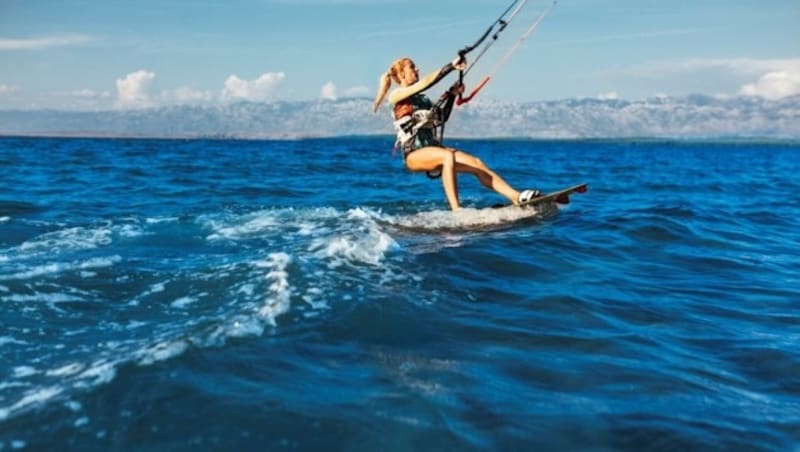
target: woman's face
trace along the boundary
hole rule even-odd
[[[417,82],[419,77],[418,76],[418,70],[415,65],[412,61],[408,60],[404,65],[399,76],[402,84],[407,86]]]

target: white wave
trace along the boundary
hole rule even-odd
[[[317,238],[312,241],[309,249],[319,257],[329,259],[331,268],[338,267],[345,264],[355,262],[373,265],[379,265],[384,258],[387,251],[398,247],[396,241],[388,234],[382,230],[371,214],[358,208],[348,211],[346,218],[351,222],[339,229],[344,229],[340,233]]]
[[[15,344],[22,345],[27,344],[27,342],[18,340],[12,337],[8,336],[0,336],[0,347],[1,347],[7,344]]]
[[[264,322],[257,319],[244,316],[238,316],[234,318],[227,324],[221,327],[209,337],[210,340],[223,341],[225,337],[239,338],[244,337],[259,336],[263,334],[264,330]]]
[[[16,372],[18,376],[31,375],[35,373],[55,380],[54,388],[65,393],[70,390],[85,390],[110,382],[115,378],[119,365],[130,362],[145,366],[181,355],[193,344],[200,346],[222,345],[227,337],[261,335],[267,325],[275,326],[277,317],[288,311],[290,307],[291,287],[289,283],[288,265],[292,262],[287,253],[271,253],[266,259],[254,263],[255,270],[266,269],[259,272],[268,284],[264,298],[255,302],[260,284],[253,281],[248,281],[232,289],[231,293],[243,295],[246,300],[254,300],[239,306],[245,309],[241,314],[233,314],[228,310],[220,311],[221,317],[217,317],[218,326],[210,330],[199,330],[194,334],[186,335],[187,323],[176,330],[171,329],[155,334],[155,338],[138,344],[131,344],[134,348],[126,348],[123,342],[105,342],[112,350],[111,354],[103,353],[92,363],[77,361],[64,363],[49,370],[41,370],[19,367]],[[27,398],[24,405],[16,404],[0,408],[4,416],[15,415],[23,409],[33,408],[33,398]],[[187,296],[174,301],[173,306],[189,308],[198,299],[193,296]],[[146,293],[150,294],[165,291],[166,282],[151,284]],[[142,326],[142,322],[138,324],[128,324],[125,328],[136,328]]]
[[[150,365],[157,362],[166,360],[179,355],[189,348],[189,344],[183,340],[177,340],[175,341],[164,341],[157,343],[138,352],[138,363],[141,365]]]
[[[115,235],[126,238],[138,237],[147,234],[142,228],[135,224],[124,224],[116,225],[108,223],[94,227],[72,227],[45,233],[28,240],[17,246],[0,251],[0,262],[15,259],[26,259],[44,256],[52,256],[59,253],[73,251],[82,251],[101,248],[112,244]]]
[[[37,374],[39,372],[35,368],[28,366],[18,366],[13,369],[13,378],[22,378]]]
[[[164,217],[162,218],[148,218],[144,221],[148,224],[157,224],[171,222],[176,222],[178,221],[178,217]]]
[[[8,382],[4,382],[0,383],[0,390],[3,390],[9,388],[13,388],[28,387],[32,385],[30,384],[17,381],[6,381]]]
[[[38,293],[36,294],[27,295],[19,294],[12,294],[14,295],[0,297],[0,300],[4,301],[20,303],[37,302],[41,302],[50,304],[54,304],[72,302],[76,302],[85,301],[82,298],[68,294],[58,293]]]
[[[318,232],[319,225],[313,222],[308,222],[304,221],[297,224],[297,234],[303,236],[309,236],[314,234]]]
[[[10,217],[8,216],[4,216],[0,217],[0,223],[1,223],[5,222],[10,221]]]
[[[110,267],[122,260],[120,256],[116,256],[92,258],[85,261],[79,261],[67,263],[63,262],[58,262],[35,266],[27,270],[12,274],[6,275],[0,275],[0,280],[12,280],[29,279],[47,275],[55,274],[77,270],[85,270]]]
[[[268,268],[270,270],[265,277],[271,283],[269,287],[269,293],[264,303],[258,311],[259,315],[266,319],[271,326],[276,326],[275,318],[289,310],[290,302],[291,290],[287,268],[292,259],[287,253],[271,253],[268,257],[267,261],[258,262],[257,266]]]
[[[329,230],[323,223],[329,220],[341,218],[343,214],[336,209],[328,207],[300,209],[291,208],[263,210],[242,215],[235,215],[224,218],[212,218],[202,217],[198,220],[213,231],[207,236],[207,240],[218,240],[222,239],[235,240],[240,240],[272,233],[292,233],[302,236],[324,233]]]
[[[25,382],[24,378],[47,376],[55,383],[47,386],[42,382],[38,387],[23,394],[16,403],[4,407],[0,406],[0,422],[12,416],[47,403],[63,394],[68,395],[69,390],[85,390],[111,382],[115,378],[119,365],[132,361],[140,365],[147,365],[169,359],[182,353],[189,347],[185,340],[174,340],[164,339],[152,345],[143,347],[136,352],[119,347],[122,343],[106,342],[106,346],[110,347],[115,358],[102,357],[91,363],[72,362],[49,370],[41,370],[28,366],[16,366],[11,377],[23,380],[0,384],[0,390],[6,388],[32,386]],[[76,411],[80,409],[80,403],[67,401],[66,406]],[[5,398],[0,396],[0,402]]]
[[[15,389],[15,395],[3,394],[7,403],[0,403],[0,414],[14,416],[35,407],[35,398],[21,392],[27,389],[52,389],[52,397],[42,399],[44,403],[56,396],[61,403],[69,400],[75,392],[85,391],[114,380],[120,366],[126,363],[143,366],[175,358],[193,347],[220,346],[231,338],[262,335],[268,329],[277,327],[280,318],[291,310],[292,297],[299,291],[302,307],[306,311],[330,309],[331,293],[340,300],[338,273],[328,270],[333,265],[370,264],[358,270],[366,281],[377,281],[386,270],[385,257],[397,244],[375,219],[381,214],[364,209],[340,210],[329,208],[266,210],[244,215],[219,215],[197,220],[210,229],[207,238],[242,241],[278,238],[285,249],[274,250],[258,261],[231,261],[211,272],[202,271],[188,276],[210,282],[234,279],[236,284],[225,289],[228,297],[219,303],[199,303],[207,294],[193,292],[168,296],[173,280],[156,280],[138,290],[126,306],[134,306],[151,298],[161,300],[155,307],[172,306],[192,315],[163,323],[139,322],[135,316],[122,323],[109,325],[116,331],[138,330],[130,335],[109,338],[95,348],[91,344],[46,367],[34,362],[36,373],[19,380],[32,388]],[[115,237],[140,234],[140,229],[112,226],[92,229],[71,228],[29,241],[26,250],[42,253],[23,257],[36,257],[39,265],[4,264],[0,279],[30,279],[72,272],[91,278],[98,268],[116,265],[122,258],[117,256],[58,262],[46,255],[45,245],[58,243],[63,247],[97,248]],[[95,299],[96,293],[64,290],[57,293],[14,294],[0,289],[0,301],[16,296],[15,301],[48,301],[52,303]],[[309,274],[310,287],[300,279],[299,287],[293,287],[290,273],[296,260],[297,270]],[[94,331],[96,326],[86,325],[84,329],[63,332],[65,339]],[[12,339],[0,338],[0,343],[10,344]]]
[[[81,388],[86,388],[95,386],[109,382],[113,380],[116,374],[116,367],[119,363],[115,362],[99,360],[92,364],[89,368],[78,375],[77,377],[79,381],[74,386]]]
[[[145,291],[132,299],[128,304],[132,306],[138,306],[142,299],[156,293],[164,292],[166,286],[166,282],[161,282],[153,284]]]
[[[373,265],[378,265],[384,257],[385,251],[392,247],[396,243],[387,234],[370,231],[367,236],[357,237],[344,235],[328,239],[321,239],[315,242],[313,246],[321,251],[321,255],[332,259],[332,266],[336,267],[348,262],[361,262]]]
[[[217,325],[209,329],[203,328],[197,329],[190,327],[198,323],[183,322],[176,328],[170,323],[166,329],[155,330],[142,341],[105,341],[91,362],[78,358],[55,365],[48,369],[20,366],[13,369],[11,376],[26,386],[33,386],[34,390],[24,394],[20,388],[13,397],[3,394],[0,405],[0,421],[50,402],[56,398],[65,401],[76,391],[85,391],[114,380],[121,364],[128,363],[144,366],[171,359],[184,353],[193,345],[201,347],[220,345],[229,337],[261,335],[267,325],[276,326],[276,319],[290,309],[291,295],[288,268],[292,260],[288,253],[270,253],[264,260],[255,262],[251,268],[253,279],[231,288],[231,295],[239,294],[238,305],[224,304],[214,317],[201,319]],[[172,306],[190,309],[198,299],[207,293],[180,298],[172,302]],[[145,293],[152,294],[166,291],[167,281],[150,285]],[[130,329],[149,325],[133,320],[124,327]],[[50,294],[51,301],[65,300],[66,294]],[[2,343],[12,343],[13,339],[3,335]],[[237,312],[230,312],[233,306]],[[30,295],[36,299],[40,295]],[[264,278],[268,284],[263,285]]]
[[[79,418],[75,421],[73,425],[76,427],[82,427],[89,424],[89,418],[85,416]]]
[[[147,324],[149,323],[140,321],[134,320],[130,320],[126,326],[124,327],[129,330],[133,330],[149,325]]]
[[[46,252],[63,249],[78,250],[92,249],[111,244],[112,240],[112,229],[108,226],[96,228],[75,227],[43,234],[30,241],[25,242],[19,246],[19,249],[26,252],[34,252],[39,251]]]
[[[226,239],[239,239],[262,234],[265,232],[271,231],[281,226],[281,224],[275,216],[274,212],[261,212],[248,215],[251,219],[242,225],[222,226],[212,222],[211,225],[215,232],[207,237],[209,240]]]
[[[67,365],[66,365],[59,368],[50,370],[44,373],[48,376],[54,376],[58,377],[69,376],[74,375],[83,370],[84,366],[78,363],[72,363]]]
[[[169,304],[173,307],[181,309],[186,307],[197,302],[198,298],[194,297],[186,296],[178,299]]]
[[[122,237],[133,238],[145,235],[144,231],[138,226],[130,224],[122,225],[117,229],[118,234]]]
[[[33,406],[37,406],[42,404],[55,397],[63,392],[63,388],[57,387],[46,387],[27,392],[23,398],[9,408],[0,408],[0,421],[6,419],[11,413]]]

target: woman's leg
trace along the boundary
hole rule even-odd
[[[518,203],[519,192],[513,188],[498,175],[490,169],[479,159],[462,151],[451,148],[429,146],[417,150],[409,154],[406,158],[406,167],[412,171],[433,171],[441,168],[443,186],[449,203],[452,210],[457,210],[460,206],[458,197],[456,173],[463,172],[475,175],[483,185],[506,197],[514,204]]]
[[[461,151],[455,151],[456,165],[456,172],[465,172],[475,175],[483,185],[506,197],[514,204],[518,203],[519,192],[513,188],[507,183],[497,174],[490,169],[478,158]]]
[[[441,168],[441,174],[444,190],[449,204],[452,210],[457,210],[460,206],[458,195],[456,173],[456,153],[453,149],[431,146],[418,149],[407,155],[405,162],[408,169],[412,171],[433,171]]]

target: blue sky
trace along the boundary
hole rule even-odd
[[[186,103],[217,103],[240,100],[302,100],[374,95],[379,74],[398,56],[411,56],[424,71],[434,69],[451,60],[459,48],[476,39],[510,2],[505,0],[142,0],[134,2],[117,0],[0,0],[0,108],[46,108],[79,109],[133,108]],[[800,93],[800,0],[562,0],[480,95],[504,101],[530,101],[588,97],[636,99],[697,93],[718,96],[753,95],[776,98]],[[532,1],[473,72],[473,82],[486,73],[550,1]]]

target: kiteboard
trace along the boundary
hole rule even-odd
[[[485,232],[511,228],[515,225],[537,221],[548,214],[558,210],[558,205],[570,203],[570,195],[577,193],[584,193],[588,191],[588,184],[584,183],[554,191],[532,199],[520,205],[508,204],[502,204],[484,208],[474,207],[468,207],[452,212],[448,210],[422,211],[408,215],[400,215],[387,219],[376,219],[377,223],[384,224],[398,230],[417,233],[466,232]]]
[[[588,191],[588,183],[583,183],[565,188],[533,198],[515,206],[522,208],[532,207],[546,203],[569,204],[570,202],[570,195],[574,193],[584,193]],[[494,206],[496,207],[511,207],[510,203],[505,205]]]

